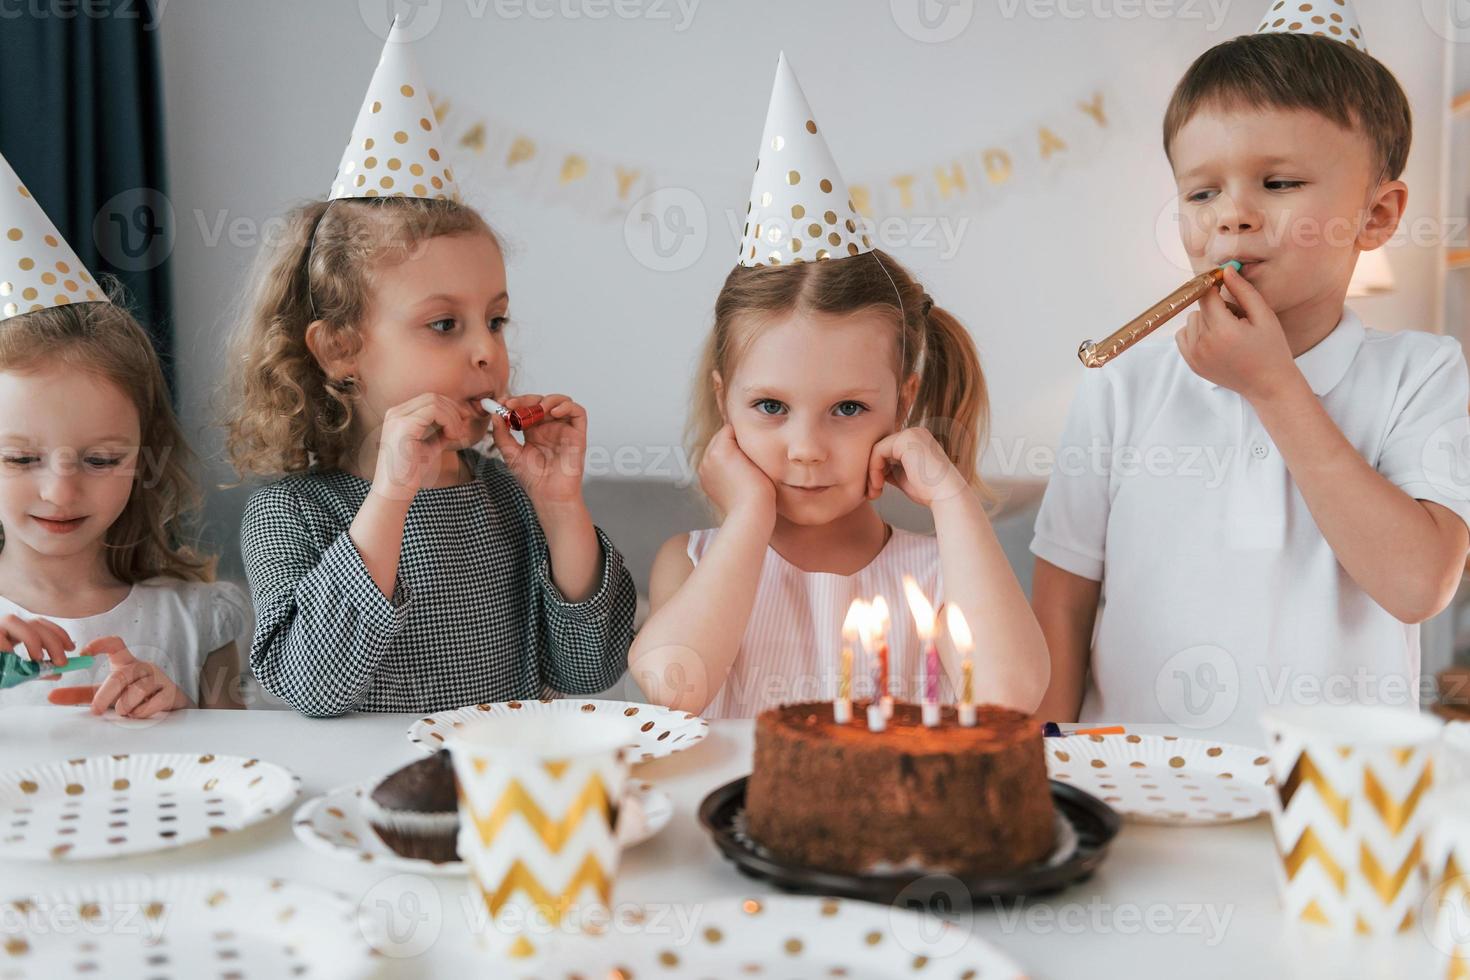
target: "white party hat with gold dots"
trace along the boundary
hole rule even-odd
[[[841,174],[819,129],[801,87],[783,52],[779,58],[740,245],[739,265],[750,267],[845,257],[873,250]]]
[[[73,303],[106,302],[106,297],[92,276],[5,159],[0,155],[0,322],[18,315]]]
[[[441,138],[427,89],[410,52],[410,40],[395,20],[356,120],[348,146],[341,159],[328,199],[386,197],[390,196],[458,200],[460,195],[451,169],[441,153]]]
[[[1273,0],[1256,33],[1289,33],[1322,36],[1341,41],[1351,47],[1366,52],[1366,47],[1357,15],[1350,0]]]

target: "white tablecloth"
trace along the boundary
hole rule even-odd
[[[1055,895],[1014,909],[981,907],[973,914],[973,928],[1012,956],[1033,978],[1248,978],[1315,977],[1438,978],[1440,969],[1432,946],[1419,927],[1399,937],[1367,943],[1288,924],[1280,911],[1273,875],[1274,850],[1267,816],[1219,827],[1181,828],[1125,823],[1097,876]],[[365,780],[419,757],[403,733],[415,716],[377,714],[316,721],[283,711],[184,711],[149,725],[96,718],[78,709],[41,707],[0,710],[1,770],[100,753],[185,751],[256,756],[284,766],[302,777],[302,801],[332,788]],[[768,894],[772,889],[742,876],[722,858],[696,819],[697,806],[709,791],[750,771],[752,724],[747,721],[714,722],[708,739],[692,749],[638,766],[637,775],[661,785],[675,801],[675,819],[658,837],[625,853],[615,895],[618,903],[694,902],[719,896]],[[287,813],[252,828],[182,848],[103,862],[74,863],[0,862],[0,900],[73,882],[132,874],[215,873],[281,877],[324,885],[368,901],[391,900],[406,884],[389,868],[328,857],[297,842]],[[428,927],[439,935],[420,956],[383,961],[386,977],[439,977],[483,975],[461,908],[466,889],[462,879],[435,877],[441,907]],[[1158,726],[1130,726],[1130,731],[1168,733],[1174,730]]]

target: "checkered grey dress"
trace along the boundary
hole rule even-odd
[[[408,510],[395,593],[391,602],[378,590],[347,531],[370,488],[369,482],[339,470],[291,476],[253,492],[242,520],[241,543],[257,618],[250,656],[251,669],[263,687],[308,716],[329,717],[351,711],[428,712],[470,704],[543,696],[550,691],[586,695],[610,688],[625,671],[637,594],[619,553],[599,528],[604,560],[601,583],[593,596],[579,604],[565,601],[551,579],[547,542],[528,497],[500,459],[465,451],[476,478],[468,484],[419,491]]]

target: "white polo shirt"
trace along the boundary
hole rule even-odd
[[[1142,344],[1101,369],[1087,371],[1069,416],[1031,544],[1033,554],[1069,572],[1103,582],[1081,721],[1171,723],[1222,739],[1262,745],[1258,717],[1267,705],[1303,702],[1417,704],[1420,668],[1419,627],[1398,621],[1358,586],[1338,563],[1259,418],[1244,398],[1193,373],[1169,337]],[[1470,375],[1458,340],[1415,331],[1390,334],[1368,329],[1347,309],[1336,329],[1295,363],[1347,439],[1380,473],[1415,498],[1439,502],[1470,522]]]

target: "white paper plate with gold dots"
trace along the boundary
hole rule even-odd
[[[1185,825],[1223,823],[1251,819],[1268,811],[1271,780],[1267,756],[1261,750],[1225,743],[1161,735],[1111,734],[1043,738],[1050,777],[1083,790],[1103,800],[1126,817],[1143,822]]]
[[[503,716],[515,712],[530,714],[549,713],[606,713],[627,721],[631,759],[635,763],[665,756],[694,746],[708,734],[708,722],[696,715],[655,705],[621,701],[577,699],[541,699],[473,705],[438,712],[415,721],[408,729],[408,739],[429,755],[443,748],[454,731],[479,718]]]
[[[853,900],[775,895],[758,898],[715,898],[685,906],[686,915],[675,928],[667,915],[647,914],[635,906],[623,910],[604,936],[565,939],[548,945],[543,959],[506,974],[521,979],[559,980],[577,977],[620,977],[655,978],[720,977],[814,978],[973,977],[988,980],[1023,980],[1024,972],[1008,957],[972,930],[906,909]]]
[[[347,980],[371,975],[376,966],[369,943],[379,941],[371,921],[359,917],[358,904],[346,896],[290,881],[216,876],[134,877],[79,885],[47,893],[0,898],[0,975],[10,980],[50,980],[77,975],[105,976],[110,980],[190,980],[207,977],[272,980],[295,976]]]
[[[298,808],[293,818],[293,829],[298,839],[311,848],[347,860],[373,863],[378,866],[406,872],[462,876],[468,874],[465,865],[458,861],[437,863],[426,860],[403,857],[386,845],[372,828],[358,803],[368,787],[346,786],[307,801]],[[668,794],[645,781],[629,780],[627,796],[619,810],[619,836],[622,847],[629,848],[649,840],[669,824],[675,810]]]
[[[23,859],[69,861],[116,857],[177,847],[244,828],[286,810],[298,794],[299,778],[281,767],[257,759],[225,755],[172,753],[93,756],[10,771],[0,776],[0,860]]]

